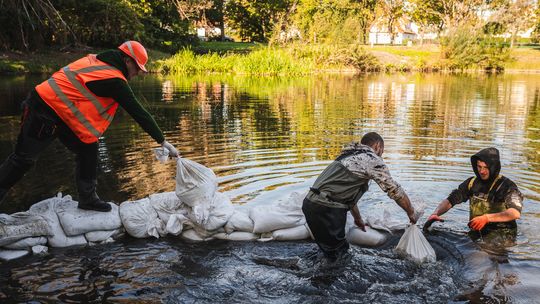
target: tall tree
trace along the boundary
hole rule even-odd
[[[412,20],[417,24],[419,28],[420,40],[420,45],[423,45],[423,41],[426,31],[431,31],[436,29],[438,33],[442,28],[442,20],[440,14],[433,12],[438,12],[443,11],[439,1],[410,0],[409,14]]]
[[[264,42],[268,41],[272,35],[275,28],[280,25],[280,21],[283,20],[283,16],[289,12],[290,8],[295,1],[291,0],[277,0],[273,1],[261,0],[230,0],[226,2],[226,17],[229,25],[238,32],[242,39],[246,40]]]
[[[515,41],[517,34],[521,31],[525,31],[533,27],[535,22],[538,18],[537,13],[537,0],[504,0],[498,10],[492,17],[493,20],[501,23],[506,28],[510,35],[510,47],[514,46]]]
[[[73,39],[75,38],[69,27],[51,0],[4,0],[0,2],[0,23],[2,27],[0,34],[1,49],[10,49],[29,50],[39,46],[52,44],[59,39],[69,36]]]
[[[390,43],[393,44],[395,38],[396,32],[399,28],[401,24],[401,19],[405,13],[404,8],[405,4],[405,0],[383,0],[379,2],[379,8],[381,12],[381,20],[385,20],[383,24],[385,24],[390,35]]]

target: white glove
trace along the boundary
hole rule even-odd
[[[169,156],[174,157],[178,157],[179,155],[179,153],[175,147],[167,141],[165,139],[161,145],[164,148],[169,151]]]

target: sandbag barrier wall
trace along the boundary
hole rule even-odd
[[[234,241],[285,241],[304,240],[312,237],[301,209],[304,196],[295,192],[286,200],[266,205],[233,205],[225,194],[216,191],[207,209],[200,205],[192,207],[181,202],[175,192],[166,192],[151,195],[141,200],[124,202],[118,206],[111,203],[112,208],[111,212],[100,212],[77,209],[77,203],[69,196],[59,195],[34,204],[27,212],[21,212],[10,215],[0,214],[0,260],[7,261],[31,254],[47,253],[48,247],[62,247],[88,245],[111,242],[121,237],[126,233],[137,238],[160,237],[167,235],[179,236],[183,239],[191,241],[207,241],[215,239]],[[354,226],[353,219],[349,217],[347,227],[347,237],[351,243],[359,245],[377,246],[385,242],[389,233],[367,227],[367,232],[362,231]],[[370,220],[376,226],[381,223],[380,219]],[[388,227],[381,227],[389,231]]]

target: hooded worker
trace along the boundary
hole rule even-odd
[[[178,151],[168,142],[152,116],[147,112],[134,95],[127,81],[147,71],[145,65],[148,60],[147,51],[138,41],[127,41],[115,49],[96,54],[91,54],[69,64],[53,74],[49,79],[36,86],[22,105],[23,111],[20,130],[14,151],[0,166],[0,203],[11,187],[17,183],[34,164],[39,154],[57,138],[70,150],[76,154],[76,184],[79,195],[78,208],[106,212],[111,211],[111,206],[99,198],[96,192],[98,157],[98,140],[109,126],[119,105],[159,144],[169,151],[170,156],[178,156]]]
[[[441,202],[426,222],[423,229],[426,230],[436,221],[445,221],[440,217],[455,205],[469,200],[470,204],[469,221],[468,225],[473,231],[484,235],[492,231],[505,228],[514,229],[517,227],[516,220],[520,218],[523,205],[523,197],[516,184],[506,177],[499,174],[501,169],[499,151],[493,147],[483,149],[471,157],[471,163],[475,176],[469,178],[459,185],[459,187],[451,192],[449,196]]]

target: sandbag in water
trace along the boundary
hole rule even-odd
[[[43,216],[50,228],[50,234],[47,238],[49,245],[53,247],[66,247],[87,244],[86,238],[82,235],[74,236],[67,236],[63,230],[56,212],[56,205],[63,200],[71,200],[71,196],[62,197],[55,197],[41,201],[31,206],[28,212],[32,214]]]
[[[235,206],[233,213],[227,222],[224,227],[227,233],[232,233],[237,231],[240,232],[252,232],[254,228],[254,224],[253,220],[249,216],[249,210],[243,206]]]
[[[306,224],[295,227],[289,228],[276,230],[272,232],[272,239],[278,241],[287,241],[302,240],[309,239],[310,237],[310,233],[307,227],[307,224]]]
[[[148,197],[137,201],[128,201],[124,202],[120,205],[119,212],[122,223],[127,233],[136,238],[146,238],[151,236],[158,238],[163,234],[165,234],[163,224],[159,219],[157,213],[153,208]]]
[[[111,238],[114,239],[118,238],[124,234],[124,229],[122,228],[117,228],[119,229],[109,230],[97,231],[93,231],[85,233],[85,238],[86,238],[88,242],[97,243],[104,242]]]
[[[302,201],[301,199],[302,195],[295,192],[293,192],[290,196],[288,200],[280,201],[276,203],[267,205],[257,205],[252,207],[249,214],[254,223],[253,233],[267,233],[275,230],[296,227],[306,223],[304,215],[302,211]]]
[[[219,192],[215,192],[209,203],[192,207],[190,212],[188,212],[188,217],[192,222],[205,230],[210,231],[216,230],[225,226],[225,225],[232,215],[234,211],[234,208],[229,198],[224,194]]]
[[[364,226],[366,231],[363,231],[358,227],[355,226],[350,228],[348,232],[346,237],[349,242],[356,245],[363,246],[368,246],[373,247],[381,245],[387,241],[388,235],[384,233],[372,228],[368,226]]]
[[[42,216],[29,213],[30,212],[19,212],[11,215],[5,214],[0,214],[0,246],[4,246],[10,244],[27,237],[46,236],[52,234],[46,220]]]
[[[175,190],[176,194],[181,201],[192,207],[201,204],[210,202],[218,187],[216,176],[212,170],[196,162],[183,158],[179,157],[177,161],[176,190]]]
[[[3,261],[10,261],[27,255],[31,252],[28,250],[4,250],[0,249],[0,260]]]
[[[25,238],[11,244],[3,246],[4,248],[18,250],[26,250],[38,245],[45,245],[47,242],[47,238],[42,236],[38,237],[33,237]]]
[[[64,199],[56,205],[56,210],[59,220],[66,235],[71,236],[81,235],[91,231],[114,230],[120,228],[122,225],[119,214],[119,210],[117,205],[112,203],[108,203],[112,207],[110,212],[102,212],[79,209],[76,201]]]
[[[436,262],[436,254],[434,250],[422,233],[420,229],[415,225],[410,225],[405,231],[398,244],[395,249],[400,255],[407,257],[418,263],[431,262]]]
[[[176,214],[181,214],[185,215],[187,213],[186,206],[182,202],[177,196],[175,192],[166,192],[162,193],[151,194],[149,197],[150,203],[153,208],[157,212],[158,216],[163,223],[167,224],[171,215]]]
[[[213,234],[213,238],[222,240],[237,241],[253,241],[258,239],[261,237],[258,235],[250,232],[246,232],[238,231],[239,232],[225,233],[218,233],[214,235]]]

